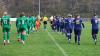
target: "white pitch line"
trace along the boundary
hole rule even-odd
[[[48,34],[52,40],[62,53],[64,56],[68,56],[64,50],[56,41],[52,35],[48,32]]]

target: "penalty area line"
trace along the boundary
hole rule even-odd
[[[64,56],[68,56],[64,50],[56,41],[52,35],[48,32],[48,34],[53,42],[55,42],[53,43],[57,46]]]

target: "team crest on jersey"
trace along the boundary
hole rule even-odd
[[[80,20],[76,20],[76,24],[80,24]]]

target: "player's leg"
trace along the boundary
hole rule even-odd
[[[21,38],[21,33],[19,31],[17,38],[18,42],[20,42]]]
[[[53,30],[56,31],[56,27],[57,28],[55,24],[53,26]]]
[[[53,26],[52,21],[50,21],[50,25],[52,30],[53,30],[52,26],[52,24]]]
[[[31,32],[33,25],[32,27],[32,23],[31,22],[30,28],[30,32]]]
[[[72,29],[70,29],[70,40],[72,37]]]
[[[97,40],[98,29],[96,29],[95,31],[94,40],[96,46]]]
[[[37,30],[39,30],[39,25],[37,25]]]
[[[75,39],[75,43],[77,43],[77,31],[78,30],[74,29]]]
[[[96,30],[92,29],[92,37],[94,41],[95,39],[95,32],[94,31]]]
[[[26,34],[26,29],[23,29],[21,35],[22,44],[25,44]]]
[[[44,23],[44,31],[46,29],[46,25]]]
[[[36,30],[37,32],[38,25],[36,25]]]
[[[30,26],[28,26],[28,29],[27,34],[30,34]]]
[[[61,26],[61,32],[63,35],[63,28]]]
[[[32,26],[30,25],[29,29],[29,33],[31,33],[31,30]]]
[[[65,36],[68,37],[67,34],[67,29],[65,27]]]
[[[6,43],[7,37],[7,32],[4,32],[3,39],[5,40],[3,42],[5,46],[7,42]]]
[[[42,22],[44,23],[44,30],[46,30],[46,21]]]
[[[97,40],[97,34],[95,34],[95,40],[94,41],[96,46]]]
[[[30,32],[34,31],[32,30],[33,28],[33,24],[31,24],[30,31]]]
[[[10,28],[8,28],[7,31],[7,42],[9,45],[10,41]]]
[[[59,28],[60,29],[58,24],[57,27],[57,32],[59,32]]]
[[[53,25],[52,23],[51,25],[51,29],[54,30]]]
[[[68,42],[69,44],[71,39],[70,38],[71,33],[70,35],[70,29],[67,29],[67,32]]]
[[[64,28],[63,27],[62,30],[62,36],[65,32]]]
[[[38,26],[38,30],[40,30],[40,23]]]
[[[57,24],[54,24],[54,30],[56,33],[57,29]]]
[[[92,37],[94,41],[95,39],[95,34],[92,34]]]
[[[59,25],[59,32],[61,32],[61,22]]]
[[[9,45],[10,41],[10,32],[7,32],[7,42]]]
[[[34,30],[36,30],[36,24],[34,24]]]
[[[22,32],[23,34],[23,29],[21,28],[20,27],[21,35],[21,43],[23,39],[23,35]]]
[[[63,30],[64,26],[62,23],[61,27],[61,31],[63,35]]]
[[[3,30],[3,41],[4,45],[6,45],[7,35],[6,29],[4,27]]]
[[[92,37],[94,41],[94,43],[96,43],[95,39],[96,35],[95,32],[96,34],[96,30],[92,29]]]
[[[72,30],[71,29],[68,29],[68,33],[67,33],[69,44],[71,40],[71,36]]]
[[[36,25],[36,32],[38,29],[38,25]]]
[[[34,32],[36,28],[35,29],[35,24],[32,24],[31,31],[32,32]]]
[[[80,45],[80,40],[81,30],[78,30],[78,45]]]
[[[26,36],[29,36],[28,31],[28,27],[24,28],[26,29],[22,29],[26,31]]]
[[[47,24],[48,22],[46,20],[46,25],[45,26],[47,31]]]
[[[21,28],[17,29],[18,34],[17,32],[17,39],[19,43],[21,39],[21,30],[20,29]]]

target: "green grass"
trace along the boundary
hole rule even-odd
[[[49,32],[55,40],[60,46],[63,50],[68,56],[100,56],[100,48],[99,50],[100,46],[100,40],[99,35],[100,37],[100,33],[99,31],[98,37],[98,41],[97,45],[94,45],[93,40],[91,37],[91,26],[89,22],[87,23],[86,21],[85,26],[85,27],[82,32],[81,39],[81,44],[79,47],[78,45],[74,43],[74,34],[71,41],[71,44],[68,44],[67,40],[64,35],[62,35],[58,33],[54,32],[50,29],[49,24],[48,27],[48,31],[44,31],[43,28],[43,26],[42,26],[40,31],[38,32],[34,32],[29,35],[29,37],[27,37],[26,43],[27,44],[23,45],[22,44],[17,42],[16,35],[17,35],[16,33],[16,29],[15,24],[12,24],[11,37],[10,45],[8,45],[4,46],[3,44],[3,40],[2,36],[3,36],[2,30],[0,27],[0,56],[64,56],[63,54],[55,44],[53,40],[51,38],[48,33]]]

